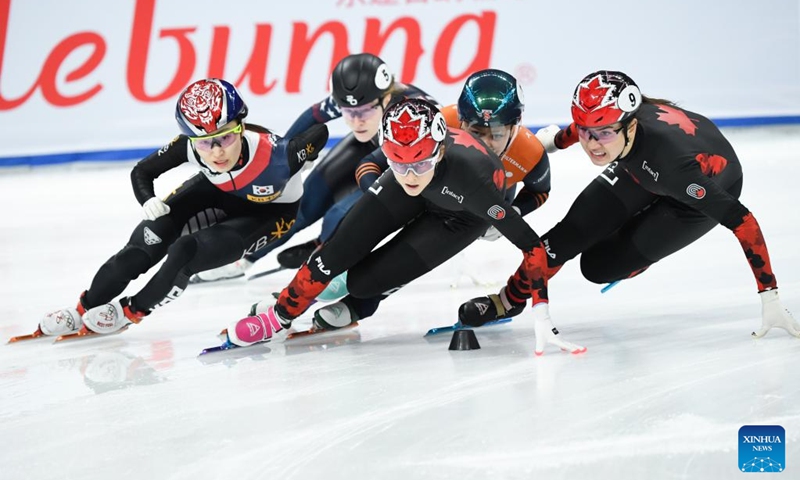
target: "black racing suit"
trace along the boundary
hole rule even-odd
[[[524,253],[524,259],[517,276],[516,286],[528,294],[546,300],[546,285],[543,280],[544,254],[539,237],[510,205],[505,198],[505,170],[496,155],[481,142],[464,131],[450,128],[444,144],[444,156],[437,165],[431,183],[417,196],[407,195],[390,170],[385,172],[368,190],[344,218],[332,237],[317,250],[301,268],[289,286],[281,292],[277,306],[279,312],[284,318],[291,319],[301,314],[333,278],[346,270],[348,274],[347,284],[350,296],[360,299],[379,299],[431,270],[462,250],[484,233],[489,225],[493,225]],[[375,304],[355,308],[360,319],[375,310]],[[374,249],[382,240],[400,228],[398,234],[379,248]]]
[[[636,114],[638,123],[631,151],[623,158],[610,164],[577,198],[564,219],[542,237],[547,253],[551,276],[566,262],[581,253],[581,272],[592,282],[603,283],[632,277],[656,262],[690,244],[719,224],[733,231],[740,242],[753,271],[760,292],[776,286],[763,236],[754,217],[738,200],[742,187],[742,169],[738,158],[732,147],[715,125],[705,117],[670,105],[645,103]]]
[[[82,296],[81,303],[87,309],[107,303],[122,293],[129,283],[150,269],[166,256],[166,261],[142,290],[129,299],[129,305],[136,312],[145,313],[178,297],[185,289],[192,274],[234,262],[245,254],[263,247],[285,235],[294,221],[302,191],[302,182],[298,173],[304,162],[314,160],[327,141],[327,127],[316,126],[292,139],[281,138],[260,126],[247,125],[242,141],[242,152],[238,162],[229,173],[216,173],[203,162],[186,136],[178,136],[169,144],[140,161],[130,174],[136,199],[142,204],[155,196],[153,182],[161,174],[186,162],[195,163],[202,170],[173,191],[165,200],[171,212],[152,221],[145,220],[135,228],[127,245],[104,264],[96,274],[88,291]],[[181,232],[188,221],[211,208],[221,210],[226,218],[211,226],[181,237]]]

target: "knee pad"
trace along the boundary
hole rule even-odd
[[[640,272],[654,262],[644,257],[632,244],[628,244],[626,248],[622,249],[606,248],[602,245],[598,245],[588,250],[581,256],[580,263],[582,275],[591,283],[602,284],[628,278]]]
[[[168,263],[172,268],[183,271],[188,275],[198,272],[191,271],[190,263],[194,260],[198,250],[198,246],[197,239],[192,235],[181,237],[177,240],[169,247],[167,259],[165,262],[165,267]]]
[[[349,270],[347,282],[348,290],[351,296],[361,299],[376,297],[384,297],[392,294],[408,283],[432,270],[412,246],[403,243],[393,245],[391,253],[385,252],[375,258],[368,258],[366,262],[361,262]]]
[[[592,255],[588,252],[581,255],[580,264],[581,272],[585,279],[593,283],[598,284],[610,283],[611,282],[619,279],[610,279],[611,276],[606,267],[603,263],[601,255]]]
[[[365,275],[348,275],[347,284],[347,290],[351,296],[359,299],[370,298],[383,292],[376,291],[374,282],[367,279]]]
[[[375,278],[372,278],[368,275],[359,274],[357,271],[355,274],[348,274],[347,289],[350,296],[360,300],[370,299],[378,297],[384,298],[396,292],[406,284],[392,286],[386,285],[386,282],[376,282]]]
[[[128,244],[119,252],[114,257],[114,262],[119,269],[120,273],[126,277],[133,279],[146,272],[153,266],[154,262],[148,253],[143,249],[135,245]]]

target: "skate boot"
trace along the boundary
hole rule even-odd
[[[340,301],[327,305],[315,311],[312,323],[315,330],[333,330],[345,327],[360,320],[358,314],[344,301]]]
[[[87,312],[80,301],[79,301],[76,307],[63,309],[49,313],[42,318],[39,325],[39,330],[46,335],[51,336],[58,336],[77,332],[82,326],[82,316]],[[83,298],[85,292],[80,296]]]
[[[505,294],[505,288],[503,288],[499,295],[495,294],[491,294],[483,297],[474,298],[460,306],[458,314],[460,323],[467,326],[476,327],[480,327],[488,322],[513,317],[520,314],[525,308],[525,303],[517,304],[512,304],[507,298]]]
[[[191,284],[212,282],[243,277],[248,269],[254,264],[246,258],[242,258],[233,263],[195,274],[189,279]]]
[[[107,334],[116,332],[122,328],[133,323],[139,323],[146,313],[134,311],[129,305],[129,298],[122,298],[122,299],[90,309],[84,314],[83,319],[84,326],[89,330],[101,334]]]
[[[277,259],[280,265],[285,268],[296,269],[302,266],[321,243],[318,239],[314,239],[308,242],[288,248],[277,254]]]
[[[237,321],[232,322],[227,329],[228,340],[233,344],[243,347],[252,345],[256,343],[279,340],[283,340],[286,336],[287,330],[291,325],[291,320],[285,320],[279,315],[274,306],[266,308],[266,312],[246,317]]]

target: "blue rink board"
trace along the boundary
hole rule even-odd
[[[34,166],[61,164],[79,161],[84,162],[90,162],[97,161],[101,162],[138,160],[157,150],[160,146],[155,146],[151,148],[125,149],[60,153],[54,154],[0,157],[0,168],[5,167]],[[771,116],[767,117],[755,117],[733,118],[711,119],[720,127],[755,127],[800,124],[800,116]],[[342,137],[330,138],[326,147],[330,148],[340,141]],[[528,126],[530,130],[535,132],[543,126]]]

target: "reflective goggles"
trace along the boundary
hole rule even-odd
[[[235,141],[243,129],[242,123],[230,129],[222,131],[212,135],[200,137],[190,137],[190,140],[197,150],[207,152],[212,150],[215,144],[219,145],[223,149],[232,145]]]
[[[611,129],[607,127],[604,127],[600,129],[592,128],[588,128],[581,126],[577,126],[578,135],[582,140],[587,141],[594,140],[601,144],[607,144],[613,142],[624,128],[624,126],[617,129]]]
[[[361,119],[362,121],[366,121],[374,117],[378,112],[378,108],[382,106],[379,102],[374,105],[365,105],[357,107],[340,107],[343,117],[348,120]]]
[[[421,176],[429,172],[434,168],[439,155],[438,156],[438,148],[437,153],[432,157],[421,161],[410,163],[398,163],[387,159],[388,164],[392,171],[401,176],[407,176],[410,171],[413,171],[416,176]]]

